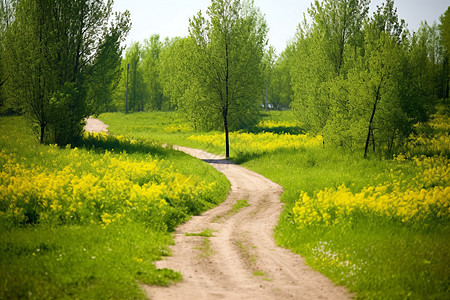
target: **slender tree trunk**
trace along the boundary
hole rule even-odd
[[[228,83],[229,79],[229,64],[228,49],[228,45],[226,42],[225,46],[226,56],[226,64],[225,85],[225,102],[226,100],[224,111],[223,109],[224,127],[225,133],[226,153],[226,158],[230,158],[229,151],[229,133],[227,115],[228,115],[229,95]]]
[[[225,135],[226,153],[226,158],[229,158],[229,131],[228,126],[227,113],[228,115],[227,109],[224,109],[223,114],[224,125]]]
[[[265,110],[267,113],[268,109],[268,92],[269,84],[269,80],[267,80],[266,85],[265,101]]]
[[[368,132],[366,140],[364,154],[364,158],[366,158],[370,141],[371,134],[373,134],[373,121],[379,99],[379,95],[381,86],[381,83],[377,88],[375,100],[369,124]]]
[[[40,124],[40,143],[43,144],[44,142],[45,128],[45,124]]]
[[[373,127],[371,131],[372,140],[373,152],[375,152],[375,141]]]

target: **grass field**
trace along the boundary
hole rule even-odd
[[[181,275],[171,270],[157,270],[152,262],[169,253],[168,246],[173,242],[170,232],[176,226],[190,217],[214,206],[224,200],[230,186],[225,177],[213,168],[183,153],[162,147],[157,143],[150,141],[136,141],[123,137],[118,138],[101,135],[86,136],[83,144],[73,148],[40,145],[22,117],[1,117],[0,123],[0,299],[49,299],[58,298],[81,299],[132,299],[145,298],[139,283],[166,285],[181,279]]]
[[[295,121],[289,111],[268,113],[259,125],[245,132],[232,133],[231,138],[231,153],[232,159],[282,185],[285,190],[281,200],[286,204],[275,234],[278,243],[302,255],[310,265],[328,276],[334,281],[357,293],[357,298],[372,299],[446,299],[450,294],[450,258],[449,195],[448,126],[448,112],[435,117],[430,130],[439,133],[433,137],[421,135],[411,139],[411,154],[399,155],[394,159],[372,158],[364,160],[361,156],[322,147],[321,138],[307,135]],[[205,133],[194,132],[175,111],[165,113],[117,114],[105,114],[100,117],[109,125],[112,133],[200,148],[219,154],[224,152],[223,135],[217,132]],[[430,158],[420,157],[421,153],[428,154]]]
[[[229,189],[228,181],[211,167],[182,153],[160,146],[165,143],[202,148],[218,154],[224,154],[223,135],[217,132],[194,132],[177,112],[153,112],[126,115],[118,113],[100,115],[114,136],[98,135],[85,136],[82,146],[64,149],[40,145],[21,117],[0,117],[0,298],[14,299],[73,298],[144,298],[139,283],[166,285],[181,279],[181,275],[170,270],[156,270],[152,262],[167,254],[172,239],[169,232],[179,223],[221,202]],[[282,185],[285,190],[281,200],[286,204],[275,233],[278,244],[302,255],[311,266],[356,293],[358,299],[446,299],[450,293],[450,278],[449,175],[448,112],[437,115],[409,141],[410,153],[401,154],[392,159],[366,158],[323,147],[320,137],[308,136],[288,111],[267,113],[257,127],[231,134],[232,159]]]

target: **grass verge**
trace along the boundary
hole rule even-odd
[[[392,195],[393,183],[397,181],[401,191],[421,174],[427,175],[429,183],[420,183],[426,192],[436,188],[447,190],[449,185],[447,175],[448,165],[437,165],[425,171],[411,160],[402,161],[377,158],[362,159],[358,154],[320,147],[274,148],[263,152],[253,151],[249,140],[246,154],[232,149],[234,160],[282,185],[285,191],[282,197],[285,206],[275,233],[278,244],[302,255],[311,266],[325,274],[338,284],[344,285],[357,293],[357,298],[372,299],[424,299],[446,299],[450,293],[450,273],[448,269],[450,258],[447,250],[450,246],[449,218],[431,214],[426,221],[409,221],[405,222],[385,216],[396,207],[381,208],[382,214],[366,213],[341,224],[326,225],[320,223],[299,228],[294,210],[301,196],[307,194],[320,213],[318,193],[327,189],[331,195],[344,185],[353,196],[369,187],[382,189],[385,197]],[[177,131],[163,131],[179,122],[180,115],[172,113],[142,114],[132,119],[135,127],[144,122],[148,127],[155,123],[160,124],[148,130],[142,130],[139,134],[146,137],[157,137],[166,142],[199,148],[222,155],[223,149],[216,144],[204,142],[214,133],[202,133],[206,138],[193,140],[188,138],[198,134],[182,124]],[[266,131],[280,133],[288,131],[293,134],[302,132],[300,127],[288,130],[293,119],[290,112],[267,113],[265,127],[252,130],[258,133]],[[429,126],[447,130],[442,134],[448,136],[448,124],[441,124],[446,117],[444,113]],[[421,138],[421,148],[429,149],[443,146],[437,144],[442,138],[432,139],[430,144]],[[124,123],[110,130],[126,134],[126,130],[133,130]],[[410,211],[413,218],[421,213],[421,207],[418,212]],[[105,116],[106,123],[117,115]],[[445,205],[448,197],[438,200]],[[281,124],[284,129],[270,129]],[[412,199],[419,201],[418,193]]]
[[[139,284],[168,285],[181,279],[181,274],[167,269],[157,270],[152,262],[169,253],[168,247],[173,241],[170,230],[193,214],[197,214],[223,201],[228,193],[229,184],[224,176],[208,165],[180,152],[165,148],[152,141],[136,141],[123,137],[88,136],[79,148],[63,148],[40,145],[22,117],[0,117],[0,283],[0,299],[47,299],[60,298],[83,299],[146,299]]]

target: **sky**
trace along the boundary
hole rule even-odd
[[[188,35],[189,19],[200,10],[205,14],[211,0],[114,0],[114,11],[130,10],[132,26],[126,42],[127,46],[133,42],[142,42],[153,34],[159,34],[162,40],[167,37],[172,38],[178,36],[183,37]],[[268,36],[270,45],[274,46],[278,54],[282,52],[288,43],[294,36],[299,23],[303,20],[303,15],[313,0],[254,0],[255,6],[260,8],[266,19],[269,29]],[[410,31],[417,31],[421,21],[425,20],[431,25],[434,21],[439,22],[439,17],[447,8],[450,4],[450,0],[396,0],[395,5],[398,9],[398,16],[405,20]],[[370,15],[383,0],[372,0],[370,6],[371,10]]]

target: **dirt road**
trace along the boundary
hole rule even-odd
[[[108,125],[107,125],[101,121],[92,117],[88,117],[90,118],[85,119],[86,123],[85,128],[86,131],[91,132],[105,132],[109,131],[107,129]]]
[[[150,299],[259,299],[347,299],[352,297],[344,288],[334,285],[328,278],[306,266],[303,259],[287,250],[276,246],[273,236],[273,231],[282,209],[280,198],[282,187],[260,175],[237,165],[232,164],[221,157],[200,150],[183,147],[176,148],[209,163],[228,178],[231,184],[231,191],[226,201],[217,207],[191,219],[177,228],[175,235],[175,245],[170,248],[173,255],[155,263],[158,268],[170,268],[181,272],[184,278],[182,282],[169,287],[142,286]],[[231,213],[232,206],[242,199],[246,199],[249,205],[236,213]],[[186,236],[186,233],[200,233],[206,229],[212,230],[214,237],[195,236]]]

